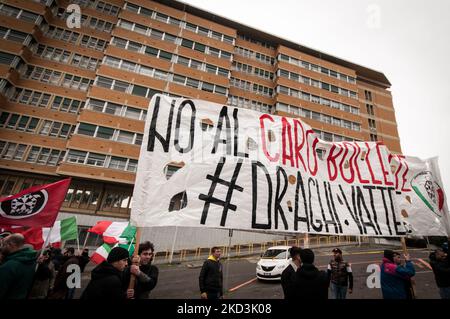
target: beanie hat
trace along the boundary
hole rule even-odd
[[[390,260],[391,261],[393,261],[393,259],[395,252],[392,250],[384,250],[384,257]]]
[[[301,262],[307,264],[313,264],[314,262],[314,254],[312,250],[310,249],[302,249],[300,252],[300,254]]]
[[[112,263],[118,261],[129,258],[129,252],[125,248],[119,247],[114,247],[110,252],[107,258],[107,262],[110,263]]]

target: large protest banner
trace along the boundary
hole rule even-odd
[[[428,161],[391,154],[384,144],[373,142],[328,142],[319,140],[313,129],[298,118],[283,117],[199,100],[177,99],[155,94],[150,103],[140,155],[133,197],[130,221],[133,225],[145,227],[162,226],[191,226],[294,233],[378,236],[383,237],[413,235],[449,235],[449,218],[436,161]],[[167,169],[173,167],[181,167],[170,178],[166,177]]]

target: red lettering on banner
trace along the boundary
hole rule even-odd
[[[316,175],[318,170],[317,155],[316,150],[316,146],[319,141],[317,137],[315,137],[313,142],[312,149],[314,160],[315,166],[314,170],[311,169],[310,162],[310,151],[308,135],[310,134],[314,134],[314,131],[312,130],[307,130],[306,132],[307,152],[307,156],[308,168],[311,175],[314,176]]]
[[[349,152],[348,146],[346,145],[351,145],[351,143],[345,142],[343,142],[343,143],[345,150],[344,154],[339,164],[340,170],[341,175],[345,182],[350,183],[350,184],[354,182],[354,171],[352,162],[355,155],[355,152],[351,155],[349,160],[347,162],[348,166],[349,164],[350,173],[350,177],[348,178],[345,176],[344,171],[344,165],[346,158],[346,157]]]
[[[300,150],[302,149],[305,142],[305,134],[304,129],[302,124],[299,120],[295,119],[294,120],[294,129],[295,141],[295,145],[294,150],[295,148],[295,153],[296,167],[299,168],[299,160],[300,160],[303,166],[305,173],[306,171],[306,166],[303,159],[301,153],[300,155]],[[302,133],[302,140],[300,145],[298,142],[298,129],[297,131],[298,125],[301,129]]]
[[[261,131],[262,145],[263,151],[266,157],[272,162],[277,162],[279,158],[279,153],[275,153],[277,154],[273,157],[270,155],[267,149],[266,134],[264,120],[267,119],[271,121],[272,122],[274,122],[273,118],[268,114],[264,114],[260,116],[260,125]]]
[[[369,158],[370,151],[370,147],[368,143],[369,142],[365,142],[367,149],[366,160],[367,166],[369,170],[370,176],[371,174],[372,184],[376,184],[381,185],[382,183],[381,181],[376,179],[373,172],[372,167],[370,163],[370,156]]]
[[[357,173],[358,178],[361,184],[367,184],[371,181],[362,178],[359,167],[358,162],[358,158],[361,152],[361,148],[359,147],[358,143],[354,143],[354,144],[357,149],[357,153],[355,157],[354,164],[355,162],[355,169]]]
[[[401,191],[409,192],[412,190],[409,188],[405,188],[405,185],[407,181],[406,177],[409,170],[409,165],[408,167],[407,161],[403,160],[405,159],[405,156],[402,155],[398,155],[399,161],[403,162],[405,165],[405,170],[402,176],[402,186]]]
[[[392,186],[394,185],[392,181],[389,181],[386,177],[388,174],[389,176],[389,171],[386,170],[384,166],[384,163],[382,159],[381,152],[379,146],[384,144],[377,142],[376,146],[377,154],[380,164],[383,175],[384,181],[386,186]]]
[[[330,150],[329,154],[327,158],[327,162],[328,176],[330,181],[334,181],[337,177],[338,173],[338,168],[336,164],[336,160],[340,155],[343,151],[343,149],[339,146],[335,144],[333,144]],[[335,150],[336,149],[340,150],[339,151],[336,155],[333,155]],[[331,169],[331,164],[334,168],[334,174],[332,174]]]
[[[282,117],[282,159],[283,165],[286,165],[286,160],[289,160],[290,162],[291,167],[294,167],[294,161],[292,149],[292,141],[291,126],[287,119],[284,117]],[[287,154],[286,145],[286,132],[288,136],[289,148],[289,154]]]

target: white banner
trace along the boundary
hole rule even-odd
[[[191,226],[296,233],[358,235],[385,237],[410,235],[448,235],[448,215],[438,169],[436,163],[391,154],[384,144],[373,142],[328,142],[319,140],[313,130],[299,119],[279,116],[197,100],[176,99],[156,94],[150,103],[140,155],[132,203],[131,224],[142,227],[163,226]]]

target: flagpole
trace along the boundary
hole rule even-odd
[[[401,237],[402,250],[403,250],[404,255],[408,255],[408,249],[407,249],[405,237]],[[416,293],[415,286],[415,282],[411,277],[411,287],[414,300],[415,299]]]
[[[87,243],[88,237],[89,239],[90,232],[86,231],[87,232],[84,242],[83,247],[83,251],[85,248]]]
[[[136,229],[136,243],[132,258],[132,264],[135,265],[139,266],[139,262],[137,262],[137,258],[139,248],[141,233],[141,229],[142,228],[138,227]],[[128,287],[128,289],[134,289],[135,286],[136,276],[130,272],[131,274],[130,279],[130,281]],[[132,298],[135,299],[136,297]]]
[[[53,229],[53,226],[52,226],[49,231],[45,241],[36,260],[39,260],[43,255],[43,253],[46,247],[47,246],[50,239],[50,236]],[[35,272],[37,271],[39,265],[40,264],[36,263]]]

